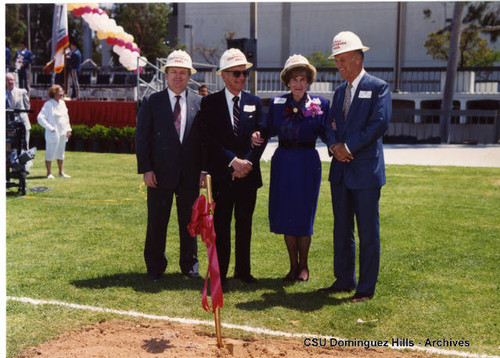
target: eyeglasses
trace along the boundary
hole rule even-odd
[[[230,71],[228,70],[223,72],[232,73],[235,78],[239,78],[242,74],[245,78],[247,78],[249,74],[249,70],[239,71],[241,70]]]

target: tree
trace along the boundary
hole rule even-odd
[[[116,23],[124,28],[126,32],[134,36],[134,41],[141,50],[141,56],[148,58],[150,62],[154,62],[154,59],[167,57],[167,47],[165,42],[168,32],[168,16],[171,10],[169,5],[162,3],[115,3],[111,10],[111,17],[115,19]]]
[[[6,41],[9,45],[17,47],[21,41],[25,40],[26,32],[25,12],[22,11],[22,8],[25,8],[25,5],[13,4],[7,4],[5,10]]]
[[[219,43],[212,47],[204,43],[197,43],[195,47],[195,52],[201,56],[207,63],[218,66],[220,58],[222,54],[227,48],[227,40],[235,38],[237,33],[236,32],[228,31],[224,36]]]
[[[311,65],[315,67],[330,67],[335,66],[335,62],[333,60],[329,59],[330,53],[326,52],[317,51],[309,54],[305,56],[307,58]]]
[[[463,67],[468,66],[491,66],[496,62],[500,62],[500,51],[488,47],[489,41],[479,35],[485,33],[489,34],[490,40],[495,42],[500,32],[500,5],[486,2],[470,3],[467,8],[467,14],[462,18],[463,27],[460,39],[458,65]],[[431,55],[436,60],[448,61],[448,56],[451,24],[441,29],[428,35],[428,39],[424,44],[427,50],[427,54]],[[433,13],[428,9],[424,9],[424,16],[429,19]]]

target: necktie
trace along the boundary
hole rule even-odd
[[[349,84],[346,89],[345,97],[344,98],[343,107],[344,119],[346,118],[351,104],[351,92],[352,86],[353,85]]]
[[[7,90],[6,103],[6,108],[12,108],[11,93],[11,91]]]
[[[238,102],[240,97],[236,96],[234,97],[233,98],[234,105],[233,108],[233,130],[235,135],[238,136],[238,132],[240,116],[240,108]]]
[[[176,95],[176,100],[177,98],[174,108],[174,112],[173,112],[175,127],[179,136],[180,136],[181,128],[181,117],[182,117],[181,113],[180,100],[181,96],[180,95]]]

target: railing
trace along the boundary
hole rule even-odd
[[[165,79],[161,67],[166,64],[166,59],[157,59],[156,64],[147,63],[140,74],[128,72],[123,69],[118,71],[103,68],[83,69],[81,75],[86,75],[89,79],[86,83],[82,83],[84,98],[102,99],[125,98],[129,100],[139,100],[149,93],[165,88]],[[395,74],[393,68],[373,68],[367,67],[367,71],[371,74],[383,79],[391,85],[392,91],[403,93],[440,93],[444,85],[446,68],[442,67],[429,68],[425,67],[412,67],[402,68],[399,85],[395,83]],[[469,94],[476,93],[495,94],[499,93],[500,81],[500,67],[489,67],[459,68],[456,83],[455,93],[460,94]],[[252,72],[251,76],[257,74],[257,92],[261,97],[268,98],[274,95],[288,91],[281,81],[280,76],[281,68],[258,68],[256,72]],[[200,84],[206,84],[211,93],[222,89],[224,85],[220,76],[216,74],[217,66],[207,64],[195,63],[194,67],[199,71],[192,76],[189,88],[195,92]],[[335,68],[318,68],[316,82],[310,87],[310,92],[331,97],[332,93],[343,81],[338,72]],[[32,66],[32,86],[35,97],[46,98],[46,90],[50,85],[50,75],[41,74],[41,66]],[[114,79],[118,76],[126,76],[125,82],[117,86]],[[108,83],[98,83],[98,77],[108,75]],[[119,87],[123,87],[127,90],[119,91]]]
[[[439,124],[442,111],[429,109],[400,109],[394,108],[389,128],[386,134],[386,143],[404,143],[408,144],[423,143],[439,143]],[[452,143],[497,143],[500,137],[500,111],[496,110],[451,110],[451,118],[450,137]]]

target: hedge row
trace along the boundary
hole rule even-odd
[[[134,141],[135,133],[135,127],[125,127],[121,128],[115,127],[107,127],[100,125],[94,125],[92,128],[81,124],[79,125],[72,125],[72,134],[71,138],[76,140],[80,139],[85,140],[118,141],[127,141],[131,142]],[[30,132],[30,138],[34,139],[44,139],[45,129],[38,124],[32,124]]]
[[[134,144],[135,132],[135,127],[125,127],[121,128],[115,127],[107,127],[100,125],[95,125],[92,127],[80,124],[78,125],[72,125],[72,134],[70,139],[66,146],[67,150],[103,152],[128,153],[135,152]],[[45,128],[37,124],[32,124],[30,132],[30,146],[35,146],[40,149],[45,148]]]

